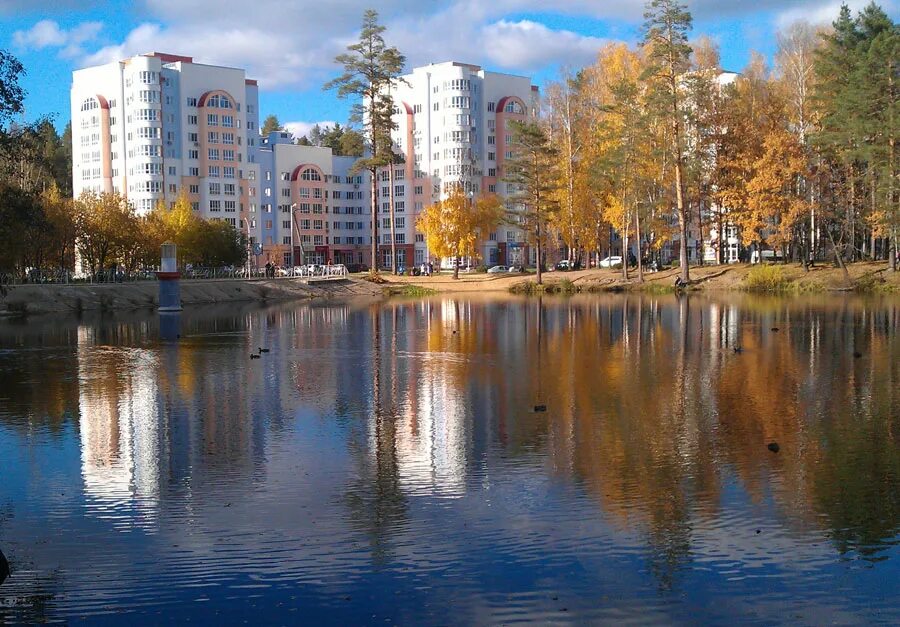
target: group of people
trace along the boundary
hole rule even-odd
[[[265,278],[274,278],[276,271],[276,267],[272,262],[267,262],[265,266]]]

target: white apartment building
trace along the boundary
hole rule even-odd
[[[257,81],[247,79],[243,70],[195,63],[188,57],[154,52],[74,72],[71,93],[73,157],[73,188],[76,198],[84,191],[123,193],[140,214],[145,214],[160,202],[171,205],[183,190],[196,212],[204,218],[223,220],[246,233],[252,242],[259,240],[250,227],[259,205],[258,186],[259,170],[250,155],[259,142]]]
[[[537,114],[539,95],[530,78],[487,71],[476,65],[454,62],[443,62],[413,69],[393,90],[395,131],[394,138],[395,149],[402,153],[405,162],[394,171],[395,231],[398,266],[418,265],[430,258],[422,235],[415,232],[415,222],[418,214],[425,206],[447,195],[453,185],[461,185],[472,194],[495,193],[503,197],[509,193],[505,181],[504,161],[512,157],[508,124],[512,120],[522,120]],[[523,264],[531,257],[520,230],[512,226],[500,225],[484,244],[481,252],[486,264]],[[390,268],[390,212],[388,171],[379,173],[378,189],[380,264]]]
[[[251,213],[250,228],[259,235],[260,265],[269,262],[286,266],[330,263],[343,264],[353,271],[367,265],[370,259],[371,229],[370,179],[367,172],[350,173],[356,157],[333,156],[331,148],[296,145],[288,132],[276,131],[261,139],[259,147],[253,150],[251,155],[259,168],[261,201],[258,217]]]

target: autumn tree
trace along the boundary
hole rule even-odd
[[[78,252],[83,263],[92,275],[112,265],[117,265],[122,259],[124,250],[129,249],[138,232],[137,217],[132,207],[123,196],[115,192],[105,193],[85,192],[75,201],[74,210]]]
[[[569,262],[580,260],[584,250],[594,249],[596,238],[596,212],[590,187],[591,174],[589,151],[590,140],[587,102],[582,93],[587,85],[583,73],[575,78],[565,71],[559,82],[553,83],[547,88],[548,123],[551,140],[559,149],[559,161],[560,185],[558,191],[559,211],[555,214],[552,225],[559,234],[567,249]]]
[[[648,57],[648,66],[643,76],[650,80],[655,102],[665,112],[671,132],[670,146],[673,157],[673,170],[676,206],[680,232],[679,256],[682,282],[690,281],[688,262],[687,244],[689,217],[684,195],[684,172],[683,147],[684,106],[682,92],[682,78],[689,65],[691,49],[687,35],[692,26],[692,18],[686,7],[675,0],[649,0],[646,6],[643,41]]]
[[[383,36],[386,28],[378,23],[378,13],[370,9],[364,13],[362,28],[357,42],[347,47],[347,52],[337,56],[335,60],[344,68],[343,74],[325,84],[324,90],[336,89],[340,98],[360,98],[353,106],[352,120],[365,124],[368,156],[360,158],[354,166],[354,171],[368,170],[371,178],[371,206],[372,228],[371,261],[372,269],[377,271],[378,223],[378,198],[377,175],[378,169],[392,162],[391,154],[384,154],[385,136],[389,137],[393,124],[391,115],[393,104],[386,95],[391,85],[398,81],[406,59],[397,48],[387,46]]]
[[[508,196],[508,208],[507,219],[526,233],[528,242],[535,246],[537,255],[537,283],[542,285],[542,266],[548,238],[548,226],[559,209],[558,191],[559,185],[559,151],[551,143],[545,130],[536,122],[510,121],[511,141],[509,145],[514,157],[506,162],[506,175],[503,179],[514,187],[515,191]]]
[[[474,198],[467,195],[461,186],[454,186],[448,197],[424,208],[417,218],[416,225],[417,231],[423,234],[429,251],[436,256],[443,258],[454,258],[454,279],[458,279],[460,260],[465,257],[477,256],[479,243],[486,240],[488,235],[501,220],[503,216],[502,204],[495,195],[485,195]]]

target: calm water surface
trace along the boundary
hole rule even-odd
[[[0,621],[192,622],[440,624],[624,621],[646,623],[900,623],[900,301],[636,298],[623,296],[533,300],[497,297],[193,310],[162,323],[154,313],[0,322],[0,543],[14,574],[0,589]],[[258,346],[270,349],[259,359],[248,359]]]

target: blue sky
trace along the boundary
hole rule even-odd
[[[69,86],[74,69],[154,50],[192,56],[198,61],[247,68],[248,76],[260,80],[262,113],[273,112],[298,131],[317,121],[346,121],[349,104],[321,91],[321,84],[338,73],[332,59],[354,38],[363,10],[376,5],[388,30],[387,39],[407,55],[411,66],[454,59],[496,70],[531,75],[539,86],[556,77],[561,65],[577,68],[590,62],[600,45],[609,40],[637,41],[642,20],[643,0],[490,0],[378,0],[335,0],[326,4],[312,0],[255,0],[249,3],[230,0],[111,0],[81,3],[74,0],[0,0],[0,46],[18,56],[29,72],[23,82],[29,94],[26,103],[28,120],[50,113],[60,128],[68,121]],[[831,22],[841,2],[829,0],[688,0],[688,5],[695,17],[694,35],[707,34],[720,44],[724,68],[738,70],[746,64],[753,49],[772,56],[777,29],[799,18],[817,22]],[[882,0],[881,4],[896,20],[899,0]],[[867,0],[850,0],[851,7],[860,8]]]

